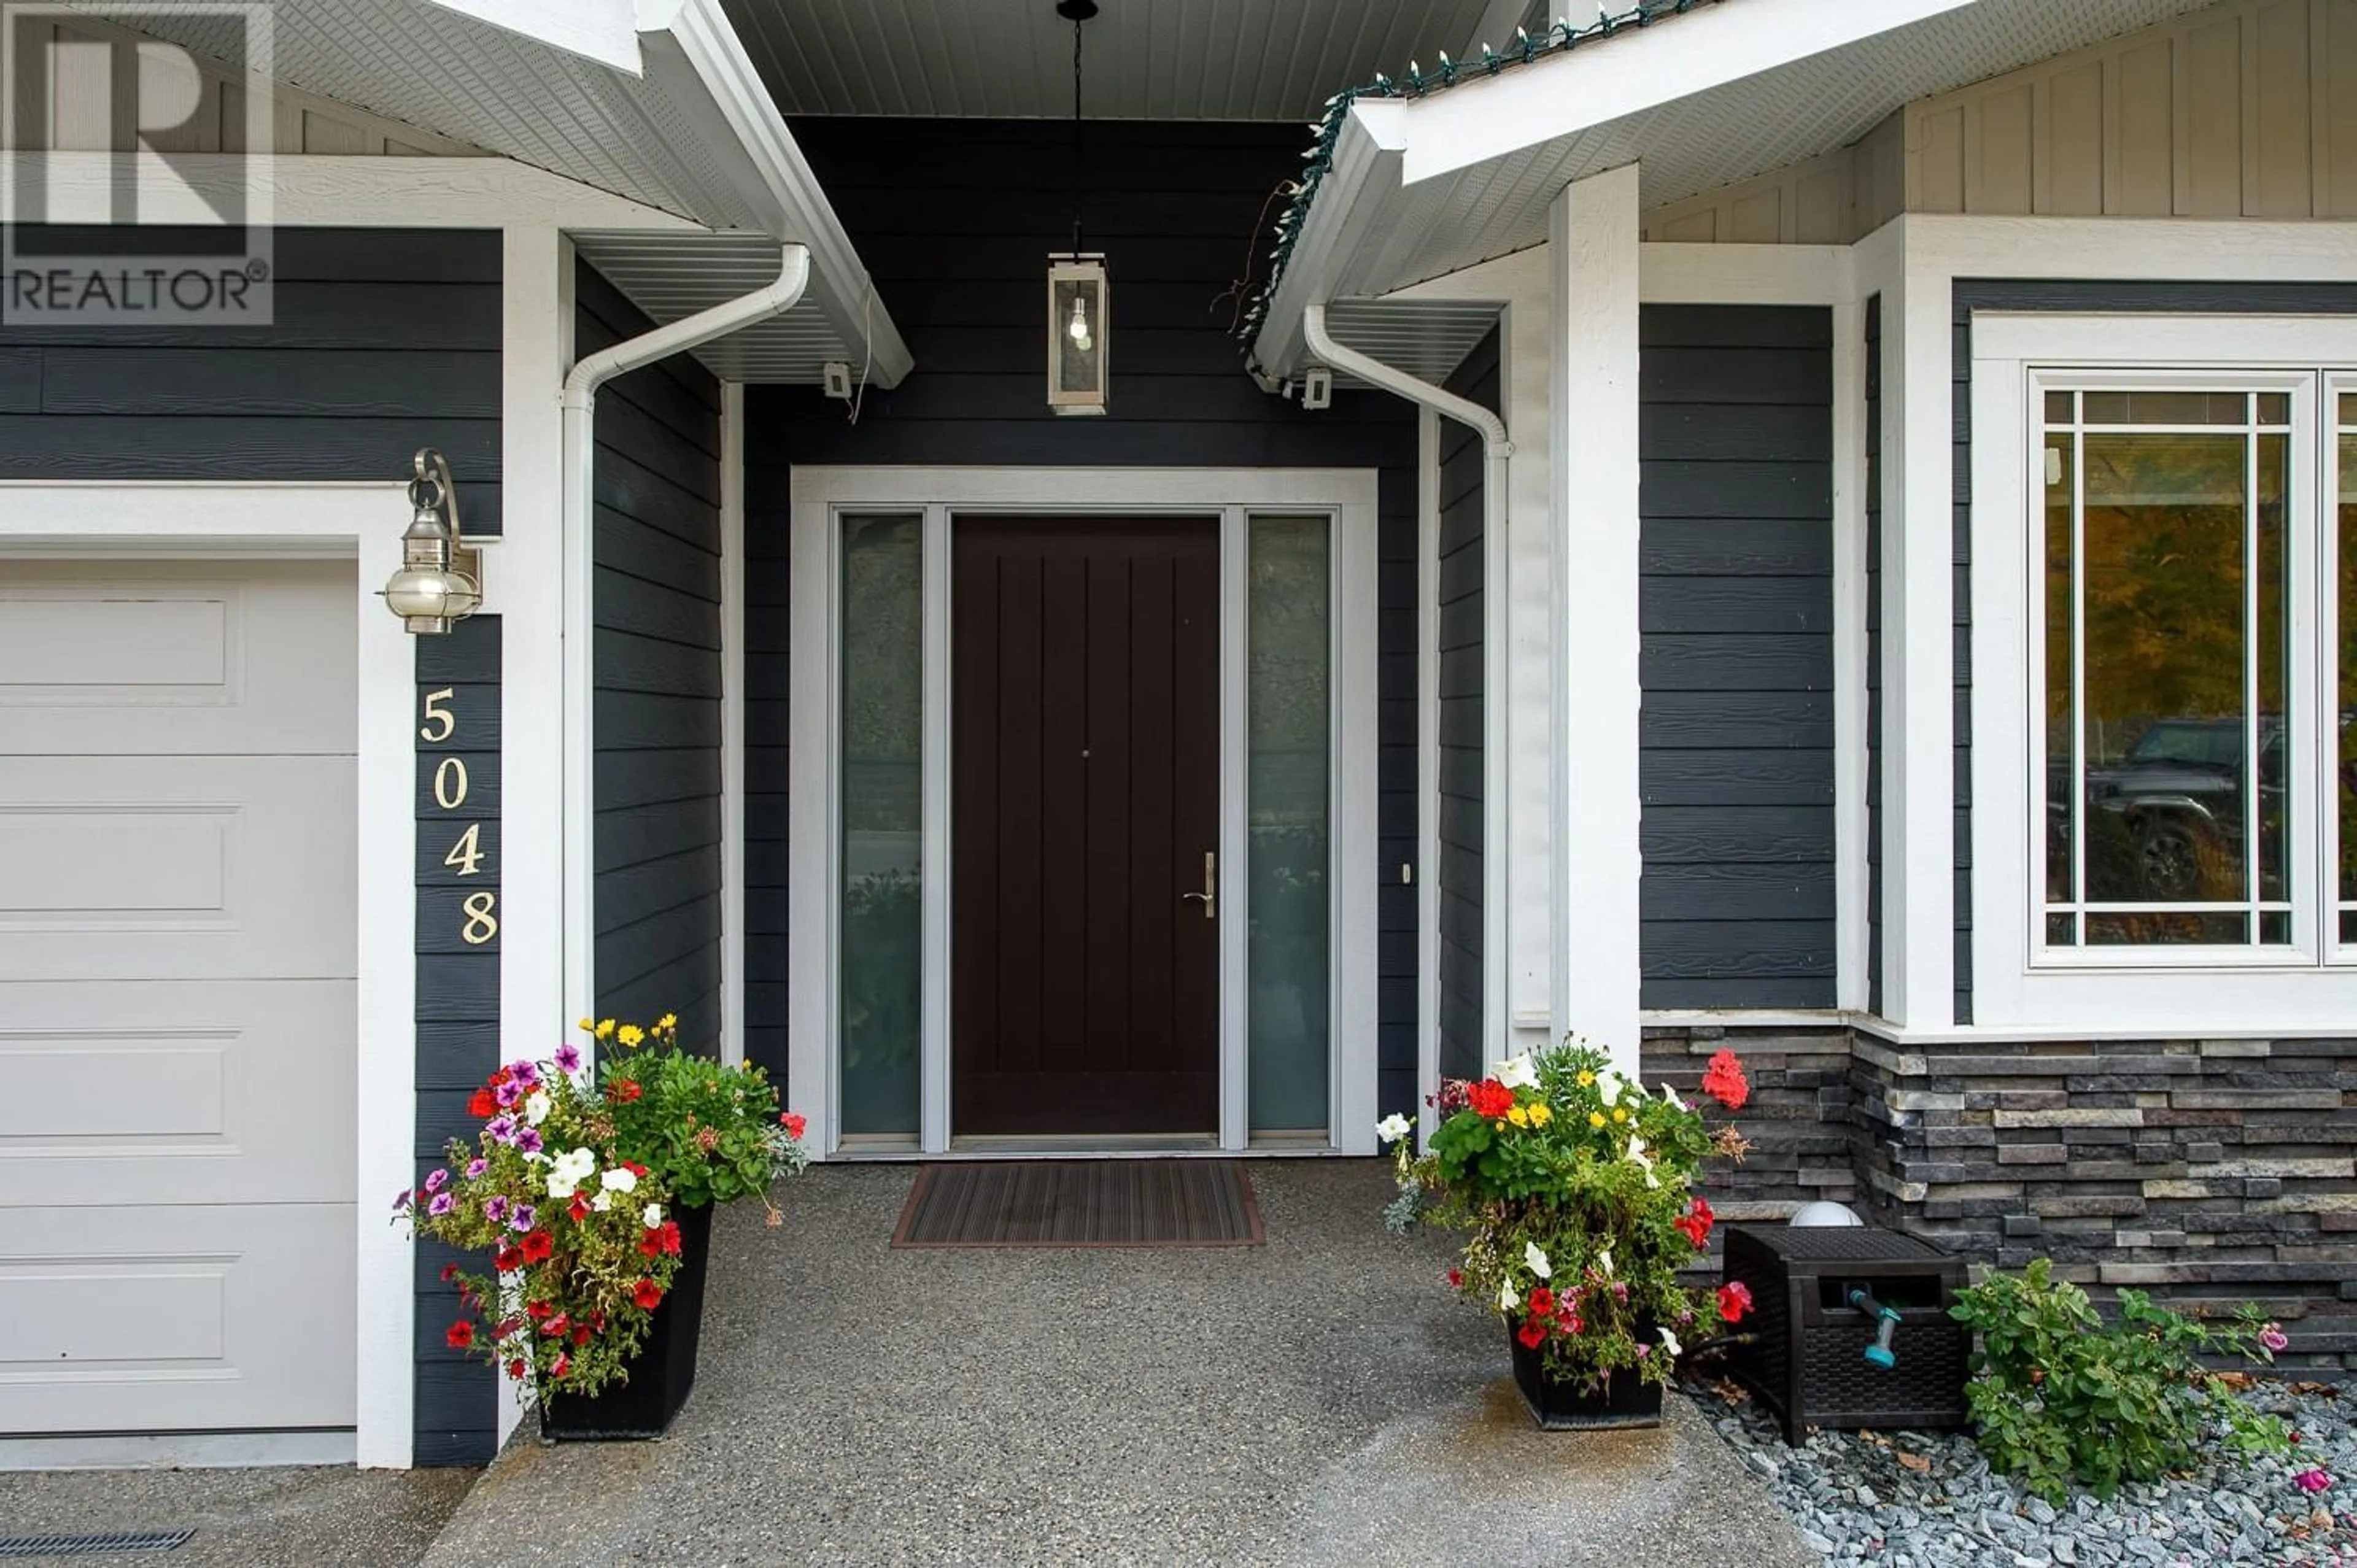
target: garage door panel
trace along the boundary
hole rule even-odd
[[[227,976],[343,978],[355,972],[356,837],[353,760],[336,757],[19,757],[0,771],[0,864],[17,868],[0,884],[0,979],[148,980]]]
[[[348,1203],[242,1207],[173,1205],[161,1238],[155,1207],[0,1211],[0,1431],[22,1433],[140,1431],[162,1428],[346,1427],[356,1420],[355,1215]]]
[[[107,564],[0,561],[0,755],[336,754],[354,750],[357,672],[353,641],[353,567],[344,562]]]
[[[0,1206],[86,1207],[155,1202],[227,1203],[353,1199],[355,985],[350,982],[219,982],[111,985],[14,984],[0,996]]]

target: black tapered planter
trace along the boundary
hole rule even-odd
[[[652,1313],[649,1335],[629,1364],[627,1380],[587,1396],[558,1394],[545,1399],[542,1412],[543,1436],[556,1442],[645,1440],[661,1436],[687,1399],[694,1382],[713,1209],[708,1206],[671,1211],[681,1230],[682,1254],[670,1290]]]
[[[1546,1374],[1541,1350],[1525,1348],[1510,1323],[1508,1332],[1516,1384],[1535,1421],[1543,1430],[1605,1430],[1657,1426],[1662,1421],[1663,1384],[1646,1381],[1636,1368],[1616,1369],[1609,1377],[1602,1393],[1592,1392],[1584,1380],[1558,1380]],[[1651,1336],[1649,1327],[1641,1334],[1641,1339]]]

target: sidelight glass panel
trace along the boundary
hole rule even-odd
[[[1332,623],[1331,524],[1328,517],[1260,517],[1250,520],[1248,640],[1248,829],[1249,1122],[1254,1133],[1328,1133],[1330,1065]]]
[[[2336,476],[2338,643],[2334,691],[2337,818],[2336,913],[2340,940],[2357,944],[2357,393],[2342,393],[2337,398]]]
[[[841,867],[839,952],[840,1126],[846,1136],[919,1133],[922,974],[922,518],[908,515],[843,519],[840,727]]]
[[[2268,426],[2284,416],[2274,393],[2084,392],[2073,411],[2050,395],[2043,448],[2047,896],[2050,946],[2278,945],[2290,940],[2284,907],[2295,897],[2288,843],[2289,555],[2287,533],[2291,439]]]

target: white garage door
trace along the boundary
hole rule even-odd
[[[355,768],[354,585],[349,563],[0,563],[0,1434],[347,1427],[354,1424]]]

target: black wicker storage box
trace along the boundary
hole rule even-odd
[[[1914,1238],[1874,1228],[1733,1228],[1726,1231],[1725,1278],[1749,1286],[1756,1310],[1743,1324],[1756,1338],[1730,1353],[1730,1370],[1780,1416],[1788,1444],[1800,1444],[1811,1427],[1951,1429],[1967,1424],[1964,1394],[1971,1333],[1946,1314],[1967,1275],[1963,1262]],[[1888,1370],[1869,1364],[1864,1354],[1875,1342],[1878,1322],[1846,1301],[1856,1285],[1900,1316],[1892,1344],[1897,1364]]]

